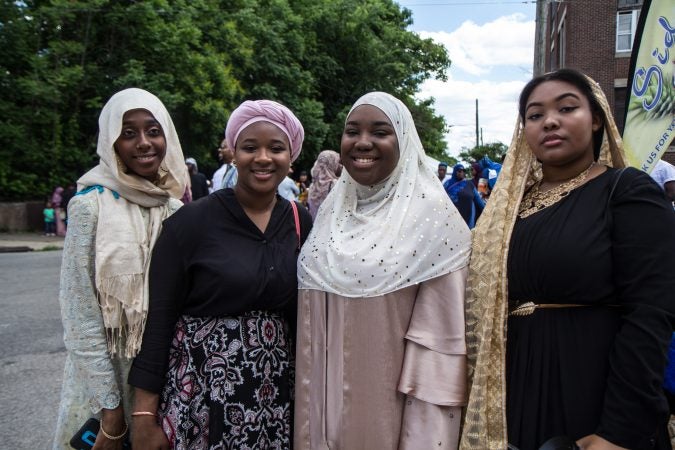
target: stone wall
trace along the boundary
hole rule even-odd
[[[40,231],[44,229],[44,225],[42,211],[44,207],[44,203],[40,201],[33,201],[30,202],[0,203],[0,231],[7,231],[11,232],[24,231]]]

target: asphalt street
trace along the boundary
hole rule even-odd
[[[40,251],[23,253],[0,253],[0,344],[0,449],[50,449],[56,420],[65,356],[58,298],[61,251]]]

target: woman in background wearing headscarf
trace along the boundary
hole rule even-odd
[[[159,99],[147,91],[131,88],[117,93],[110,98],[100,113],[97,151],[100,163],[78,180],[79,192],[69,202],[69,226],[64,245],[59,298],[61,309],[67,355],[54,445],[55,449],[70,448],[69,441],[91,416],[101,419],[101,431],[96,438],[95,449],[121,449],[130,417],[131,398],[126,379],[132,359],[139,350],[148,307],[147,281],[150,253],[162,226],[162,221],[182,205],[177,199],[183,192],[186,173],[181,147],[169,113]]]
[[[136,392],[133,447],[146,450],[173,448],[272,448],[291,449],[294,326],[297,308],[297,257],[302,239],[309,233],[311,218],[305,210],[279,196],[276,190],[300,152],[304,136],[302,125],[288,108],[272,100],[245,101],[232,112],[225,131],[228,146],[233,149],[238,173],[236,187],[222,189],[197,202],[188,204],[166,222],[153,254],[150,288],[150,309],[142,348],[131,369],[129,380]]]
[[[349,111],[341,141],[341,156],[345,171],[319,211],[314,228],[299,258],[299,293],[295,441],[295,449],[456,449],[462,405],[466,402],[466,368],[463,315],[465,280],[470,248],[470,232],[428,165],[409,109],[399,100],[386,93],[376,92],[362,96]]]
[[[475,162],[471,163],[471,169],[472,181],[475,187],[478,189],[479,185],[479,181],[481,177],[482,168],[480,164],[478,162]]]
[[[510,444],[522,450],[535,450],[553,438],[565,436],[582,449],[670,449],[666,429],[668,409],[662,386],[667,350],[672,332],[675,284],[675,214],[659,188],[648,175],[634,168],[625,168],[621,142],[604,95],[594,81],[573,70],[563,69],[535,78],[526,85],[520,97],[520,119],[497,184],[474,232],[467,301],[467,343],[472,378],[461,449],[504,449]]]
[[[312,183],[309,188],[308,198],[309,210],[311,217],[315,219],[319,208],[335,184],[341,173],[342,167],[339,153],[332,150],[323,150],[318,156],[311,170],[312,179]]]
[[[461,164],[456,164],[453,168],[452,177],[443,184],[445,190],[462,217],[465,221],[470,229],[473,229],[478,218],[485,207],[485,203],[470,179],[465,179],[465,167]]]
[[[52,207],[53,207],[55,211],[56,236],[66,236],[66,225],[64,219],[66,215],[64,209],[66,205],[63,203],[63,199],[64,187],[59,186],[54,189],[51,198]]]

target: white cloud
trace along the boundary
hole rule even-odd
[[[523,14],[517,13],[512,15],[502,17],[482,25],[478,25],[472,21],[466,21],[457,29],[451,32],[430,32],[422,31],[418,33],[422,38],[430,38],[446,47],[452,63],[452,68],[456,68],[473,75],[484,75],[497,66],[526,66],[528,70],[532,67],[535,21],[527,21]]]
[[[523,68],[531,70],[533,58],[534,34],[534,21],[525,22],[522,14],[506,16],[480,26],[468,20],[452,33],[441,32],[419,32],[422,37],[429,37],[445,45],[453,62],[447,82],[429,80],[422,85],[419,98],[435,98],[435,111],[446,118],[446,123],[452,126],[446,137],[449,155],[457,155],[464,147],[472,148],[476,143],[475,120],[475,100],[479,100],[479,126],[482,130],[483,143],[500,142],[510,144],[517,115],[517,100],[520,92],[530,75]]]
[[[461,151],[462,147],[472,148],[475,144],[476,139],[475,126],[476,119],[475,102],[477,97],[479,101],[479,126],[482,130],[483,143],[502,142],[509,145],[517,117],[517,98],[526,81],[517,81],[495,82],[487,80],[475,82],[460,81],[449,79],[446,83],[434,80],[428,81],[423,85],[419,97],[424,98],[435,97],[435,112],[445,117],[447,125],[451,125],[450,131],[446,136],[449,154],[456,155]]]

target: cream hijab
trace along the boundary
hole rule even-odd
[[[466,303],[467,350],[469,362],[470,393],[462,433],[460,449],[507,449],[505,357],[506,349],[506,323],[508,308],[506,268],[511,235],[523,195],[528,188],[541,178],[541,167],[527,144],[519,117],[498,181],[474,230]],[[618,168],[625,167],[622,143],[605,96],[596,82],[588,78],[594,95],[605,115],[605,131],[599,158],[599,163]]]
[[[362,186],[355,182],[345,169],[320,208],[307,242],[303,245],[298,264],[299,288],[320,290],[348,297],[371,297],[383,295],[457,270],[467,265],[470,251],[470,231],[445,192],[437,177],[427,165],[424,151],[409,110],[399,99],[382,92],[373,92],[363,96],[354,104],[350,112],[361,105],[372,105],[383,111],[394,126],[400,150],[398,165],[387,179],[377,186]]]
[[[95,284],[108,340],[109,351],[113,355],[119,352],[128,357],[134,357],[139,350],[148,308],[148,270],[151,252],[160,230],[162,221],[169,215],[169,197],[180,198],[185,190],[186,170],[182,151],[175,128],[167,110],[159,99],[149,92],[134,87],[114,94],[106,104],[100,114],[97,153],[100,157],[99,164],[81,177],[78,181],[78,190],[91,186],[99,185],[109,189],[99,193],[97,197],[99,210],[95,241]],[[156,184],[127,171],[113,147],[122,130],[122,120],[125,113],[136,108],[149,111],[160,124],[166,139],[166,154],[159,171],[159,179]],[[149,222],[146,226],[140,207],[149,208]]]

